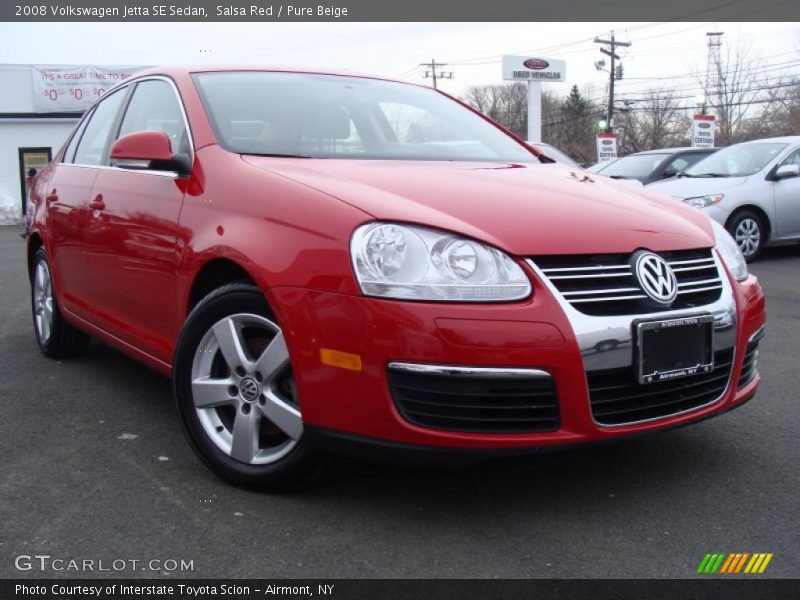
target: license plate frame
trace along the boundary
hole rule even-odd
[[[714,317],[710,314],[702,314],[666,319],[637,321],[634,325],[636,348],[636,375],[640,385],[690,377],[710,372],[714,369]],[[658,343],[666,345],[682,344],[691,351],[683,352],[672,347],[657,347]]]

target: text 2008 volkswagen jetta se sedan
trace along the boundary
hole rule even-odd
[[[320,451],[353,446],[472,455],[603,440],[692,422],[730,409],[752,397],[758,384],[757,347],[765,326],[765,298],[728,233],[702,213],[673,200],[556,164],[459,102],[433,89],[368,77],[263,69],[166,69],[144,72],[109,91],[88,111],[54,161],[37,175],[30,194],[28,240],[35,333],[44,354],[55,358],[79,353],[92,335],[173,378],[176,403],[187,438],[201,459],[215,472],[235,482],[275,488],[296,483],[316,465]]]

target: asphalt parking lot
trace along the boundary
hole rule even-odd
[[[45,554],[64,559],[193,560],[194,572],[173,573],[171,577],[400,577],[524,577],[691,577],[706,552],[774,552],[766,577],[796,577],[800,570],[800,529],[796,526],[800,504],[800,361],[800,245],[771,249],[751,268],[760,278],[768,297],[769,325],[759,364],[764,381],[758,396],[739,410],[689,427],[603,446],[544,454],[450,470],[400,468],[347,460],[334,460],[321,480],[299,494],[274,496],[237,489],[218,480],[198,461],[185,441],[173,409],[168,380],[95,341],[82,359],[58,362],[45,359],[36,346],[31,323],[21,227],[0,227],[0,503],[0,577],[159,575],[160,571],[92,573],[17,571],[13,558],[25,554]]]

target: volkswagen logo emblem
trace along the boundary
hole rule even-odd
[[[240,383],[240,391],[242,396],[246,401],[251,402],[255,400],[258,397],[259,389],[258,383],[253,379],[249,377],[243,378]]]
[[[670,304],[676,297],[678,290],[678,285],[674,272],[666,261],[655,253],[645,252],[636,258],[635,269],[636,276],[643,291],[653,300],[662,304]]]

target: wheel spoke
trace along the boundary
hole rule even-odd
[[[227,318],[214,325],[213,331],[223,356],[228,366],[233,370],[240,366],[246,368],[250,363],[245,351],[243,342],[240,331],[233,319]]]
[[[303,428],[302,419],[299,411],[285,402],[271,391],[266,391],[264,394],[266,401],[260,408],[265,417],[269,420],[289,437],[296,440],[301,436]]]
[[[51,326],[50,322],[44,314],[40,316],[41,320],[41,330],[40,332],[42,340],[45,342],[49,339],[50,336]]]
[[[194,404],[196,408],[212,408],[225,405],[234,404],[234,399],[228,392],[230,387],[234,384],[233,380],[227,379],[197,378],[192,383],[192,395]]]
[[[262,377],[265,382],[271,381],[289,362],[289,357],[283,334],[280,331],[271,341],[256,362],[255,369]]]
[[[231,457],[246,463],[251,463],[258,451],[258,434],[261,417],[258,410],[251,410],[245,415],[241,410],[237,410],[232,433]]]
[[[44,291],[46,286],[45,268],[42,263],[39,263],[36,272],[36,280],[37,286],[40,291]]]

